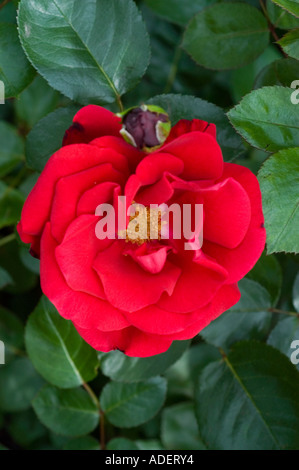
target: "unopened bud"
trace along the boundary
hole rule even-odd
[[[166,141],[171,129],[171,123],[167,114],[162,108],[152,105],[142,105],[142,106],[129,109],[120,115],[122,118],[122,130],[120,131],[125,140],[139,149],[145,151],[150,152],[160,147]]]

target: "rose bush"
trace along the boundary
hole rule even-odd
[[[23,242],[31,244],[31,253],[41,258],[41,288],[63,317],[72,321],[80,335],[97,350],[104,351],[119,349],[129,356],[145,357],[165,352],[174,340],[190,339],[240,299],[237,283],[254,265],[262,253],[266,238],[259,185],[253,173],[245,167],[223,162],[221,150],[217,142],[215,125],[198,120],[189,121],[183,120],[173,127],[167,141],[158,149],[148,154],[124,141],[120,134],[121,119],[104,108],[91,105],[81,109],[76,115],[72,126],[66,133],[62,148],[51,157],[24,205],[18,231]],[[184,251],[184,240],[149,241],[141,245],[128,243],[124,240],[98,240],[95,234],[95,227],[99,219],[95,214],[96,207],[102,203],[115,204],[118,195],[125,195],[130,203],[134,201],[144,204],[179,203],[203,204],[204,217],[202,250]]]

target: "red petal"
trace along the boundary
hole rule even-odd
[[[189,180],[216,179],[222,175],[223,169],[223,159],[221,150],[215,139],[210,135],[206,133],[196,131],[191,133],[182,135],[175,140],[162,147],[159,151],[161,153],[166,152],[182,160],[184,164],[184,170],[180,176],[182,178]]]
[[[105,293],[109,302],[115,307],[125,311],[132,312],[153,304],[157,302],[163,292],[167,292],[171,296],[181,270],[167,261],[163,270],[157,274],[151,274],[143,269],[129,256],[123,255],[125,242],[121,241],[115,241],[109,248],[98,254],[94,263],[94,267],[98,274],[103,284]]]
[[[232,249],[226,248],[214,243],[204,240],[203,251],[214,259],[228,271],[229,275],[227,282],[231,283],[236,282],[243,278],[253,267],[261,255],[264,249],[266,238],[266,232],[264,228],[264,219],[262,211],[262,201],[260,189],[258,181],[255,175],[247,168],[235,164],[225,163],[223,176],[220,181],[224,181],[227,178],[232,177],[244,188],[250,200],[251,206],[251,219],[249,227],[244,239],[236,248]]]
[[[185,119],[181,119],[174,127],[172,127],[171,131],[167,139],[166,144],[174,140],[184,134],[196,131],[206,132],[216,138],[216,128],[215,124],[211,124],[205,121],[197,119],[189,120]]]
[[[98,218],[91,215],[82,215],[70,224],[67,230],[64,238],[61,244],[57,246],[55,253],[56,259],[60,269],[69,287],[73,290],[90,294],[105,300],[106,298],[103,287],[99,279],[92,266],[94,259],[99,251],[106,248],[112,242],[109,240],[98,240],[95,234],[95,228]]]
[[[240,184],[232,178],[228,179],[200,192],[200,196],[203,197],[204,220],[203,233],[203,238],[231,249],[237,247],[245,237],[250,223],[251,215],[251,207],[249,198],[246,192]]]
[[[107,302],[90,295],[72,290],[67,284],[58,266],[55,256],[55,251],[57,244],[51,233],[50,223],[48,223],[44,230],[41,242],[41,285],[44,293],[55,306],[62,317],[73,321],[82,328],[99,328],[103,331],[112,331],[121,329],[130,326],[120,311],[112,306]]]
[[[170,312],[187,313],[196,310],[209,303],[213,298],[218,289],[222,286],[226,279],[227,275],[225,270],[219,269],[215,270],[213,265],[208,268],[189,260],[190,255],[185,252],[182,256],[181,260],[183,271],[175,287],[174,292],[168,296],[165,292],[158,303],[157,301],[157,306]]]
[[[72,144],[83,143],[88,143],[98,137],[105,136],[105,135],[118,136],[121,129],[121,119],[110,111],[102,107],[94,105],[88,105],[90,106],[83,107],[74,117],[72,126],[66,131],[63,141],[64,146]]]
[[[95,349],[103,352],[107,352],[118,349],[128,356],[133,357],[147,357],[163,353],[170,347],[172,340],[166,339],[162,336],[146,334],[139,330],[133,327],[128,328],[118,331],[106,333],[99,330],[89,329],[82,329],[75,324],[76,329],[86,342],[90,344]]]
[[[210,323],[227,310],[229,309],[239,301],[241,295],[239,290],[237,284],[231,284],[222,286],[209,304],[201,309],[197,312],[199,319],[193,323],[184,330],[178,333],[172,335],[166,336],[170,339],[177,340],[184,340],[193,338],[196,335]]]
[[[103,182],[108,181],[113,181],[119,183],[124,183],[124,179],[121,173],[115,170],[112,165],[107,163],[62,178],[56,183],[55,194],[53,199],[50,219],[51,221],[51,227],[53,236],[59,241],[61,241],[67,228],[76,215],[78,202],[81,196],[86,190]],[[94,212],[98,205],[98,203],[94,208]]]

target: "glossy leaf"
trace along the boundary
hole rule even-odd
[[[112,351],[106,354],[100,354],[101,369],[103,374],[111,378],[112,380],[122,382],[134,382],[154,377],[163,373],[174,363],[178,360],[189,345],[189,341],[175,341],[165,353],[155,356],[147,358],[132,358],[125,355],[119,351]]]
[[[146,5],[148,6],[156,13],[167,20],[183,26],[197,13],[205,8],[215,2],[215,0],[170,0],[166,1],[156,0],[145,0]]]
[[[72,437],[84,435],[93,431],[99,423],[99,413],[96,405],[89,396],[86,391],[80,388],[74,389],[60,390],[47,384],[39,393],[32,402],[33,407],[38,417],[43,424],[51,430],[56,433]]]
[[[284,252],[299,252],[298,228],[299,220],[299,197],[298,192],[299,176],[299,148],[293,149],[283,150],[270,157],[265,163],[259,173],[259,180],[263,197],[263,206],[267,236],[267,253],[286,251]]]
[[[299,18],[299,5],[297,0],[272,0],[272,1],[286,10],[290,13]]]
[[[280,264],[277,259],[274,255],[268,255],[264,252],[252,270],[248,273],[247,278],[251,279],[257,282],[263,286],[268,292],[271,296],[271,300],[272,306],[275,306],[279,298],[281,292],[282,278],[282,270]]]
[[[21,162],[24,160],[24,144],[23,140],[14,127],[4,121],[0,121],[0,137],[1,141],[0,154],[0,177],[4,176],[12,170]]]
[[[62,318],[54,307],[47,298],[43,297],[40,302],[29,318],[26,328],[25,341],[26,339],[26,348],[33,364],[38,371],[48,382],[61,388],[72,388],[78,386],[95,378],[98,364],[96,351],[89,346],[79,335],[71,322]]]
[[[278,86],[272,86],[256,90],[245,96],[239,104],[229,111],[228,116],[231,122],[236,129],[249,143],[255,147],[271,152],[291,147],[295,147],[299,145],[299,115],[295,110],[291,100],[292,89]]]
[[[286,357],[270,346],[254,341],[240,343],[234,347],[231,353],[220,362],[208,365],[199,377],[196,395],[196,404],[197,418],[201,435],[210,448],[220,450],[264,450],[297,449],[299,445],[299,406],[298,399],[299,373]]]
[[[22,208],[24,203],[24,199],[21,193],[17,190],[11,187],[7,186],[4,182],[0,181],[0,228],[10,226],[15,224],[19,221],[21,213]]]
[[[15,106],[17,118],[29,128],[32,128],[38,121],[51,112],[54,111],[59,101],[59,93],[52,89],[41,76],[37,76],[27,89],[22,92],[18,100],[16,101]]]
[[[286,29],[290,29],[295,28],[299,26],[299,20],[287,11],[287,9],[283,9],[278,6],[270,0],[267,0],[267,11],[270,19],[275,28]],[[298,12],[299,14],[299,6],[294,2],[290,2],[297,6]]]
[[[26,141],[26,159],[29,167],[37,171],[41,172],[51,155],[61,148],[64,135],[67,129],[71,126],[73,118],[79,108],[71,107],[69,108],[61,108],[51,113],[37,123],[29,134]]]
[[[239,286],[241,293],[241,298],[239,302],[226,312],[221,315],[203,330],[201,332],[201,336],[209,343],[215,346],[228,350],[233,343],[246,339],[264,339],[271,323],[271,315],[268,310],[271,306],[271,300],[269,294],[266,289],[256,282],[248,279],[244,279],[239,282]]]
[[[299,313],[299,273],[298,273],[295,279],[295,280],[293,288],[293,304],[297,312]]]
[[[102,391],[100,398],[101,407],[109,421],[115,426],[123,428],[128,428],[135,427],[149,420],[155,416],[162,406],[165,400],[166,392],[166,380],[160,377],[156,377],[146,381],[128,384],[112,382],[107,384]]]
[[[0,23],[0,80],[4,83],[5,89],[5,99],[18,96],[29,84],[33,80],[35,72],[29,63],[23,51],[18,38],[17,28],[15,25],[7,23]]]
[[[23,341],[24,329],[23,325],[20,320],[15,314],[4,308],[0,306],[0,340],[4,342],[5,346],[5,363],[7,364],[14,358],[16,353],[20,353],[23,348],[24,340]]]
[[[161,106],[169,115],[173,125],[177,123],[180,119],[200,119],[208,122],[213,123],[217,126],[217,139],[220,145],[226,160],[230,160],[242,151],[242,145],[240,137],[235,133],[222,109],[215,105],[199,98],[187,95],[181,96],[183,95],[166,94],[157,96],[148,101],[148,102]]]
[[[267,46],[269,41],[269,34],[266,21],[263,15],[255,8],[245,4],[225,2],[226,3],[218,3],[204,10],[194,17],[189,24],[186,31],[183,42],[183,47],[191,56],[195,61],[207,68],[218,70],[228,69],[240,67],[252,61],[262,53]]]
[[[299,60],[299,28],[293,30],[289,32],[282,38],[278,41],[278,42],[289,56],[297,60]]]
[[[165,408],[162,415],[161,433],[162,441],[167,450],[203,450],[206,448],[199,436],[198,428],[195,416],[195,411],[193,403],[189,402],[185,402]]]
[[[27,410],[30,406],[32,400],[44,382],[34,369],[30,361],[26,357],[16,359],[8,364],[0,367],[0,409],[7,412],[17,412]]]
[[[287,359],[292,359],[292,354],[299,356],[296,352],[292,346],[294,341],[298,342],[296,345],[298,350],[299,340],[299,317],[294,316],[290,316],[284,315],[283,317],[277,324],[272,331],[268,339],[268,343],[279,350],[289,358]],[[297,363],[296,366],[299,372],[299,363]]]
[[[45,77],[52,87],[58,90],[73,100],[82,104],[95,103],[112,103],[137,83],[146,70],[149,60],[149,40],[141,17],[133,0],[91,0],[87,3],[80,0],[21,0],[19,10],[18,22],[21,41],[27,55],[40,74]]]
[[[67,442],[63,448],[63,450],[73,450],[77,451],[84,450],[100,450],[100,445],[98,441],[92,436],[85,436],[73,439],[72,439]]]
[[[298,79],[299,73],[299,62],[291,58],[286,59],[281,59],[273,62],[269,65],[263,68],[256,78],[254,86],[255,89],[260,88],[264,86],[281,85],[285,87],[289,87],[294,80]]]

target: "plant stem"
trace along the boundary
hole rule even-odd
[[[269,29],[277,44],[277,45],[284,56],[284,57],[288,58],[288,56],[280,45],[279,43],[278,45],[279,38],[277,34],[275,29],[275,25],[272,23],[270,18],[266,7],[263,1],[264,0],[259,0],[260,4],[260,5],[265,16],[268,24]]]
[[[268,311],[272,313],[283,314],[291,316],[295,316],[299,318],[299,313],[295,312],[282,310],[274,308],[269,308]]]
[[[87,383],[83,383],[83,386],[87,392],[98,409],[100,417],[100,440],[101,450],[105,450],[106,446],[105,439],[105,416],[103,411],[101,408],[100,403],[97,397],[94,392]]]
[[[120,95],[117,95],[117,99],[116,100],[121,112],[125,111],[124,110],[124,108]]]
[[[16,237],[15,233],[13,233],[1,239],[0,240],[0,247],[1,247],[9,243],[15,239]]]
[[[178,69],[178,67],[182,52],[180,45],[176,47],[176,49],[173,61],[168,78],[167,83],[164,90],[164,93],[169,93],[171,90],[175,80]]]
[[[0,5],[0,10],[8,4],[11,0],[4,0]]]

